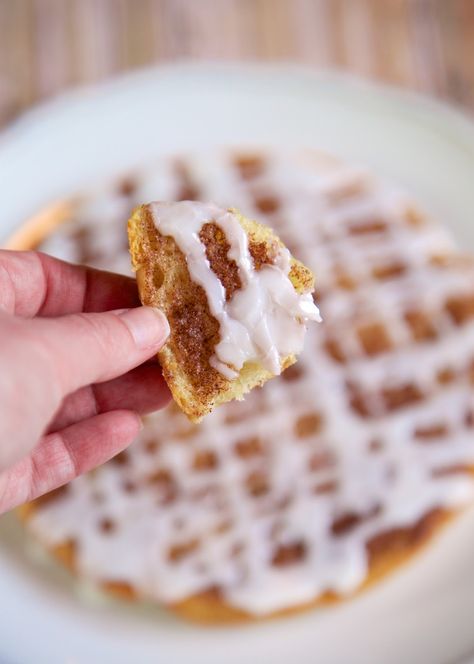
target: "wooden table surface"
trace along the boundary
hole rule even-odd
[[[37,101],[76,84],[98,81],[121,71],[153,63],[185,58],[236,60],[293,60],[319,67],[337,67],[437,96],[474,112],[474,0],[0,0],[0,124],[4,124]]]

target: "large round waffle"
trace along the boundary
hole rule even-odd
[[[30,531],[80,576],[130,598],[151,598],[193,619],[212,622],[267,616],[349,596],[407,560],[448,518],[472,499],[474,485],[469,471],[474,461],[474,267],[456,248],[448,232],[426,218],[405,194],[358,169],[325,155],[265,153],[243,155],[221,152],[161,161],[118,182],[110,183],[77,201],[71,218],[43,242],[42,249],[63,258],[113,270],[130,271],[124,224],[134,204],[151,200],[201,199],[236,208],[273,226],[290,250],[315,271],[324,323],[309,330],[302,359],[279,378],[250,394],[244,402],[223,405],[198,425],[192,425],[173,406],[149,418],[139,439],[115,460],[22,511]]]

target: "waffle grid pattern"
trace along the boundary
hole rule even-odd
[[[226,602],[258,616],[309,601],[328,590],[349,593],[362,583],[370,568],[369,542],[380,534],[412,526],[437,507],[459,508],[472,498],[473,484],[467,470],[474,462],[474,399],[474,267],[456,249],[449,234],[426,218],[402,192],[374,179],[362,169],[346,166],[330,156],[319,154],[235,154],[224,152],[165,160],[89,194],[78,202],[75,217],[40,248],[66,259],[120,271],[129,272],[124,224],[133,205],[151,200],[200,199],[237,207],[247,216],[269,222],[297,257],[314,269],[324,324],[308,332],[303,360],[244,401],[221,406],[198,426],[190,424],[173,406],[149,418],[141,438],[112,462],[73,483],[55,499],[41,505],[28,525],[47,546],[74,541],[79,572],[97,581],[123,581],[142,594],[170,604],[210,588],[218,588]]]

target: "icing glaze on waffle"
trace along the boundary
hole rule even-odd
[[[294,254],[316,272],[318,298],[325,323],[309,330],[302,359],[283,375],[251,393],[244,402],[222,405],[196,427],[173,407],[150,417],[140,437],[126,452],[93,473],[77,479],[56,498],[38,506],[28,525],[48,547],[67,541],[74,541],[77,571],[93,580],[126,582],[139,593],[170,604],[211,588],[218,588],[225,603],[260,616],[309,601],[328,590],[349,594],[365,580],[369,570],[368,544],[379,534],[413,526],[436,508],[457,509],[473,498],[473,482],[466,469],[474,463],[474,267],[456,251],[449,233],[425,218],[404,194],[363,172],[322,154],[272,154],[239,156],[216,152],[166,160],[91,194],[79,204],[75,219],[46,241],[42,248],[63,258],[129,272],[125,224],[132,205],[149,200],[200,199],[240,208],[245,215],[269,222]]]
[[[155,202],[148,206],[155,226],[162,235],[171,237],[186,258],[187,268],[192,281],[204,290],[211,315],[218,321],[220,338],[209,361],[210,365],[226,377],[232,379],[237,377],[245,363],[258,363],[274,375],[280,375],[282,359],[301,352],[307,324],[310,320],[320,322],[320,315],[310,292],[301,294],[296,291],[289,277],[291,266],[291,255],[286,248],[274,244],[275,254],[271,263],[256,269],[249,248],[248,236],[236,211],[197,201]],[[213,270],[206,254],[206,244],[200,240],[200,232],[209,220],[221,230],[228,244],[227,257],[236,265],[240,287],[229,299],[225,287]]]

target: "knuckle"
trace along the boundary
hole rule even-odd
[[[97,347],[103,352],[109,353],[116,348],[118,342],[123,342],[122,325],[119,324],[119,319],[112,314],[107,313],[97,314],[78,313],[73,317],[78,319],[78,323],[82,328],[82,330]]]

